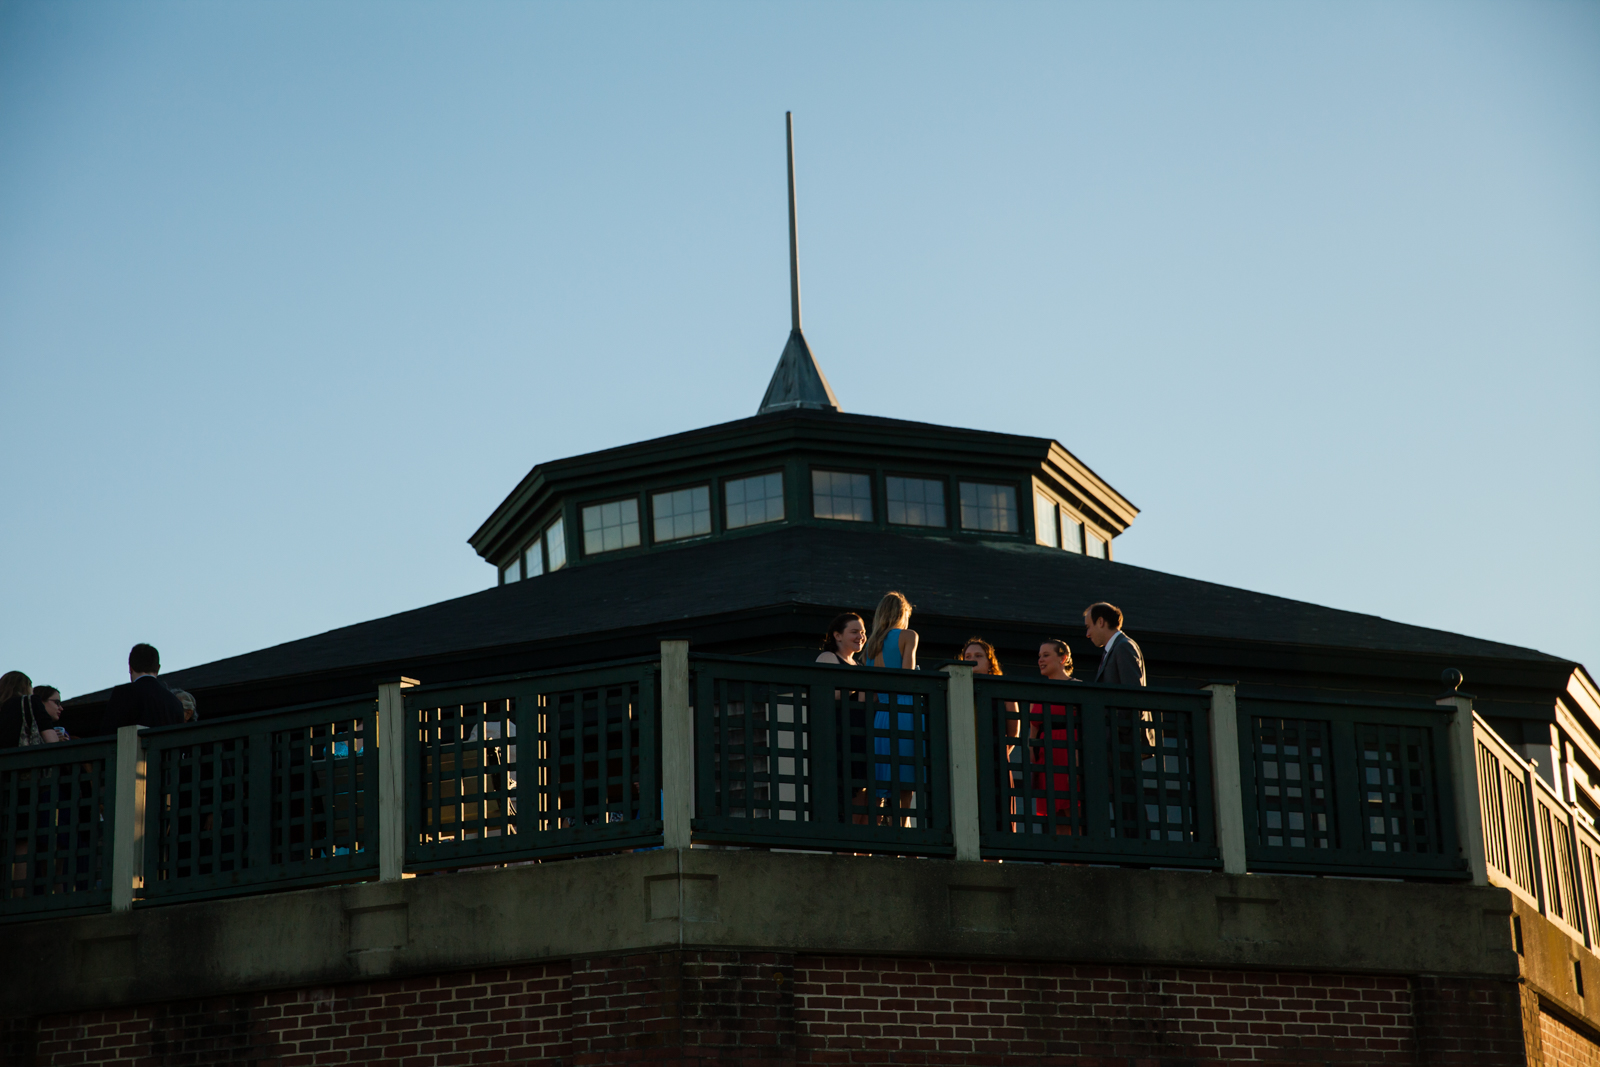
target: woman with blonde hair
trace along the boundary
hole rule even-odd
[[[916,669],[917,633],[909,628],[912,606],[907,598],[897,591],[890,591],[884,595],[874,613],[873,623],[865,651],[868,662],[874,666],[912,670]]]

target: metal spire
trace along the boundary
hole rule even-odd
[[[792,112],[786,112],[787,167],[788,181],[788,212],[791,288],[791,326],[794,331],[801,331],[801,311],[799,273],[793,129]]]
[[[798,258],[798,244],[792,112],[786,112],[786,126],[788,181],[788,207],[791,290],[791,332],[757,414],[796,408],[839,411],[838,401],[810,350],[802,331]]]

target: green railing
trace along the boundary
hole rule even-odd
[[[324,703],[198,724],[141,730],[146,780],[142,899],[168,901],[187,900],[369,878],[377,872],[376,699]]]
[[[1240,696],[1237,701],[1248,863],[1250,870],[1397,877],[1447,877],[1465,874],[1449,777],[1451,708],[1433,704],[1356,704],[1326,699],[1264,699]]]
[[[949,775],[946,675],[882,669],[761,664],[742,658],[698,655],[691,658],[691,702],[694,712],[695,816],[692,823],[694,839],[717,843],[931,855],[953,855],[947,786]]]
[[[1117,687],[971,675],[969,666],[912,672],[689,654],[686,642],[668,641],[660,657],[436,686],[386,681],[371,698],[298,707],[194,725],[119,731],[118,737],[0,753],[0,812],[9,860],[0,876],[0,920],[141,906],[643,848],[725,847],[1405,878],[1494,880],[1512,886],[1582,940],[1594,936],[1600,839],[1485,728],[1475,729],[1466,697],[1416,705],[1239,696],[1230,684],[1195,690]]]
[[[1078,862],[1218,866],[1209,729],[1210,693],[984,677],[973,678],[977,727],[982,852],[985,856]]]
[[[573,672],[554,672],[467,685],[407,688],[404,695],[406,818],[405,859],[408,870],[433,870],[661,844],[658,667],[653,659]]]
[[[86,740],[15,750],[0,758],[0,809],[3,813],[6,861],[0,872],[0,914],[24,919],[44,913],[64,915],[103,910],[111,904],[110,830],[116,814],[114,793],[109,787],[115,773],[116,743],[108,740]]]

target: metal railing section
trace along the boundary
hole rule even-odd
[[[1449,727],[1453,709],[1435,704],[1353,703],[1312,699],[1268,699],[1240,696],[1237,702],[1247,850],[1250,870],[1402,877],[1460,877],[1469,873],[1461,852],[1450,785]]]
[[[694,736],[696,813],[692,823],[695,838],[708,842],[940,855],[953,853],[948,802],[947,678],[942,674],[822,665],[774,666],[734,657],[690,656]]]
[[[513,862],[558,855],[661,844],[658,668],[653,660],[578,671],[557,672],[461,686],[419,687],[404,691],[406,867],[421,870]]]
[[[242,892],[362,879],[376,872],[376,700],[325,703],[201,724],[155,728],[140,732],[146,771],[142,898],[153,900],[212,898]]]
[[[110,903],[110,831],[114,818],[115,797],[110,787],[115,765],[116,744],[108,740],[88,740],[29,748],[8,754],[0,770],[0,826],[4,826],[6,858],[0,873],[0,909],[8,918],[65,915],[104,910]]]
[[[1210,696],[1204,692],[1116,687],[976,676],[973,683],[978,729],[980,840],[983,853],[994,857],[1165,865],[1218,866],[1208,720]]]

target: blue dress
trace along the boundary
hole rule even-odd
[[[887,668],[900,669],[903,661],[899,641],[899,636],[904,629],[896,628],[887,632],[880,654],[883,660],[883,666]]]

